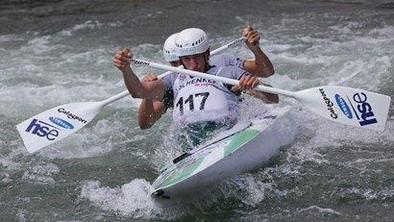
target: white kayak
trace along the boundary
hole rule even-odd
[[[154,191],[151,195],[168,198],[178,196],[186,196],[211,184],[235,175],[254,170],[260,167],[279,152],[281,147],[288,145],[294,141],[297,129],[293,123],[288,107],[284,108],[278,108],[263,114],[250,121],[240,122],[230,129],[221,133],[214,138],[203,145],[193,150],[174,159],[172,164],[166,167],[158,178],[153,182]]]

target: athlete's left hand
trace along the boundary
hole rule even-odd
[[[251,49],[258,47],[259,47],[259,43],[260,39],[261,38],[259,33],[250,26],[248,26],[244,28],[242,32],[243,36],[245,36],[246,40],[246,45]]]
[[[242,90],[247,90],[255,88],[260,82],[257,77],[250,75],[243,75],[240,80],[238,86],[236,86],[237,89]]]

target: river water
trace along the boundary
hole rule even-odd
[[[171,134],[171,111],[167,114],[151,129],[142,131],[138,127],[136,116],[140,101],[129,97],[106,106],[90,124],[71,136],[34,154],[27,152],[14,126],[33,115],[59,105],[74,102],[99,101],[125,90],[121,74],[112,64],[112,58],[117,48],[129,46],[137,57],[163,63],[161,45],[168,35],[188,27],[201,27],[211,36],[212,49],[239,37],[242,26],[253,25],[262,35],[261,46],[273,62],[277,74],[265,80],[276,87],[294,91],[322,85],[339,85],[369,90],[394,97],[394,2],[357,0],[310,1],[206,0],[142,1],[80,0],[72,1],[50,0],[42,1],[4,0],[0,4],[0,217],[5,221],[208,221],[392,221],[394,217],[394,110],[392,103],[385,132],[377,132],[335,124],[312,114],[296,101],[281,96],[279,107],[292,106],[292,117],[298,129],[296,139],[267,164],[253,172],[236,176],[216,186],[192,200],[158,200],[150,197],[151,184],[159,174],[159,169],[181,151],[163,148],[163,143]],[[245,58],[253,56],[244,45],[227,50],[225,54]],[[251,99],[247,106],[253,112],[275,107]],[[135,67],[140,76],[147,72],[161,72],[145,67]]]

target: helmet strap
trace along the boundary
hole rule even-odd
[[[180,57],[179,56],[179,60],[184,69],[188,69],[187,68]]]
[[[208,71],[210,67],[209,62],[210,49],[209,48],[203,53],[205,65],[204,70],[207,71]]]

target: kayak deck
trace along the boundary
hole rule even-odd
[[[219,181],[227,177],[256,169],[278,152],[280,147],[289,144],[294,140],[295,134],[294,130],[288,130],[292,124],[291,118],[286,118],[289,108],[285,109],[277,109],[266,114],[259,116],[251,122],[244,122],[236,125],[232,128],[219,134],[213,139],[201,146],[196,148],[190,152],[174,159],[174,163],[167,166],[153,184],[155,191],[151,194],[155,196],[170,197],[179,195],[183,195],[216,181]]]

